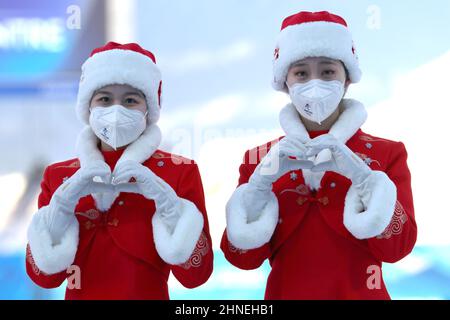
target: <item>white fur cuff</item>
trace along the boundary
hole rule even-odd
[[[363,212],[363,205],[356,189],[353,185],[349,188],[345,199],[344,214],[344,225],[352,235],[358,239],[366,239],[374,237],[382,233],[389,224],[394,213],[395,206],[397,195],[397,191],[395,185],[383,171],[372,171],[369,189],[371,193],[369,199],[366,210]]]
[[[73,222],[70,224],[62,238],[60,244],[53,245],[49,231],[42,216],[47,213],[48,207],[46,206],[40,209],[33,217],[28,230],[28,241],[33,258],[38,268],[46,274],[51,275],[66,270],[74,261],[78,246],[79,238],[79,225],[75,216],[73,216]]]
[[[261,214],[257,220],[250,223],[247,222],[247,214],[243,200],[243,194],[248,191],[248,184],[242,184],[233,193],[226,206],[227,228],[227,236],[232,245],[239,249],[248,250],[258,248],[270,241],[278,222],[279,210],[278,201],[274,193],[270,191],[270,197]]]
[[[178,198],[181,200],[181,213],[172,235],[170,234],[167,227],[157,212],[153,215],[152,222],[155,246],[158,253],[162,260],[169,264],[174,265],[182,264],[188,260],[193,252],[203,230],[204,220],[202,215],[197,208],[191,201],[182,198]]]

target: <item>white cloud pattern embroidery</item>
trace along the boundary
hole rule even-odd
[[[408,217],[403,207],[399,201],[397,199],[396,203],[393,217],[390,223],[383,232],[383,233],[377,236],[377,239],[387,239],[391,238],[392,235],[399,235],[402,231],[404,223],[405,224],[408,219]]]
[[[180,265],[182,268],[186,269],[186,270],[191,268],[192,267],[199,267],[201,264],[203,257],[207,254],[209,250],[209,246],[207,238],[204,232],[202,232],[194,250],[189,259],[184,263]]]

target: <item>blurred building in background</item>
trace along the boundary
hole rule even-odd
[[[289,98],[270,89],[271,62],[275,39],[283,17],[302,10],[329,10],[345,17],[353,34],[363,72],[362,82],[351,86],[347,96],[365,102],[370,117],[362,129],[372,134],[404,142],[408,150],[419,234],[418,242],[412,254],[398,263],[384,265],[384,277],[393,299],[433,298],[450,299],[450,222],[446,186],[450,178],[446,165],[449,154],[447,124],[450,113],[446,75],[450,73],[450,52],[449,39],[450,3],[445,0],[418,1],[356,0],[341,2],[318,0],[297,1],[255,0],[182,1],[108,0],[18,0],[14,1],[0,0],[0,299],[61,299],[64,294],[64,286],[54,290],[39,289],[25,275],[26,230],[32,215],[36,210],[43,169],[50,163],[75,157],[75,140],[82,127],[75,114],[75,103],[81,65],[92,49],[108,41],[137,42],[154,52],[163,75],[163,101],[160,124],[163,132],[163,149],[195,159],[199,164],[204,184],[215,253],[215,269],[211,278],[205,285],[193,290],[184,289],[172,276],[169,282],[172,299],[262,299],[269,267],[267,262],[257,270],[243,272],[230,265],[219,250],[220,237],[225,226],[225,204],[237,183],[239,165],[245,150],[283,135],[278,123],[278,113]]]

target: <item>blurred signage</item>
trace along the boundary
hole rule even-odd
[[[63,77],[67,78],[79,73],[80,65],[89,54],[92,48],[102,44],[105,39],[105,0],[39,0],[22,0],[14,1],[0,0],[0,87],[11,87],[35,83],[41,80]]]

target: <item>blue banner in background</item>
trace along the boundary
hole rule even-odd
[[[13,88],[36,83],[41,80],[56,77],[69,78],[72,73],[79,74],[80,65],[86,58],[92,48],[104,42],[105,34],[104,1],[66,0],[52,1],[48,0],[42,1],[22,0],[13,2],[0,0],[0,87]]]

